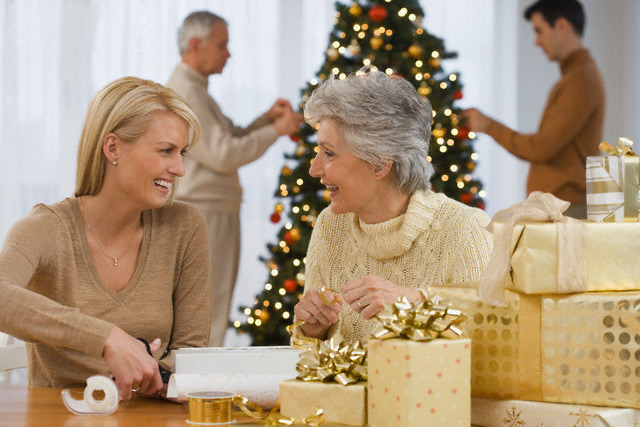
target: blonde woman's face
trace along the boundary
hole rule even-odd
[[[189,132],[188,127],[184,120],[175,114],[167,111],[155,112],[147,131],[137,140],[131,143],[123,143],[118,158],[118,165],[113,168],[117,188],[125,195],[139,206],[141,210],[161,207],[166,204],[167,198],[176,179],[184,175],[183,156],[189,142]]]

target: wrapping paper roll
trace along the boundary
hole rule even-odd
[[[249,375],[241,374],[173,374],[170,378],[168,385],[167,397],[187,400],[187,395],[196,392],[214,391],[235,393],[243,396],[253,403],[263,408],[272,408],[276,403],[279,397],[279,385],[281,381],[292,379],[291,375],[277,375],[269,374],[259,375],[253,374]]]
[[[62,391],[62,396],[63,402],[69,411],[75,414],[82,415],[108,415],[114,412],[118,408],[119,395],[114,381],[107,377],[98,375],[87,378],[87,386],[84,391],[84,399],[80,400],[73,398],[70,390],[66,389]],[[104,392],[104,398],[100,400],[96,400],[92,394],[96,391],[100,391]]]

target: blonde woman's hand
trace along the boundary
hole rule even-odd
[[[163,386],[157,361],[147,353],[146,346],[139,340],[130,336],[120,328],[114,326],[104,344],[103,357],[115,379],[120,397],[125,400],[131,399],[132,390],[147,395],[152,395],[162,390]],[[157,339],[150,343],[152,353],[160,348],[161,341]]]
[[[401,286],[389,281],[376,276],[367,276],[367,277],[356,279],[342,286],[341,291],[345,302],[350,305],[352,309],[368,320],[372,318],[382,310],[384,303],[392,303],[397,301],[398,297],[405,296],[412,302],[418,301],[423,299],[422,295],[418,290]]]
[[[321,339],[325,339],[327,331],[330,327],[338,321],[338,316],[342,306],[343,300],[341,295],[335,294],[329,291],[308,290],[302,297],[294,309],[295,316],[297,320],[301,320],[305,322],[300,328],[307,337]],[[332,302],[332,305],[327,305],[320,296],[320,292],[324,292],[324,296],[327,301]]]

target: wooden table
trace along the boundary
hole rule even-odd
[[[35,427],[48,426],[79,427],[117,427],[140,426],[144,427],[161,426],[190,426],[186,422],[188,411],[187,404],[181,404],[165,401],[134,397],[129,401],[122,401],[114,413],[106,416],[90,415],[75,415],[68,411],[64,405],[61,395],[61,388],[0,388],[0,426],[31,426]],[[264,425],[257,423],[246,416],[238,416],[236,425]],[[82,393],[82,388],[77,390]]]

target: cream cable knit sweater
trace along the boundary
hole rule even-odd
[[[388,221],[377,224],[364,224],[353,214],[335,215],[328,207],[319,216],[312,235],[307,255],[305,292],[312,289],[328,288],[339,292],[341,286],[355,279],[372,274],[406,287],[416,288],[479,280],[489,260],[493,245],[492,235],[484,229],[491,219],[479,209],[468,207],[443,195],[429,191],[420,191],[412,195],[406,213]],[[373,328],[373,322],[366,320],[344,303],[339,318],[340,332],[346,341],[366,340]]]

